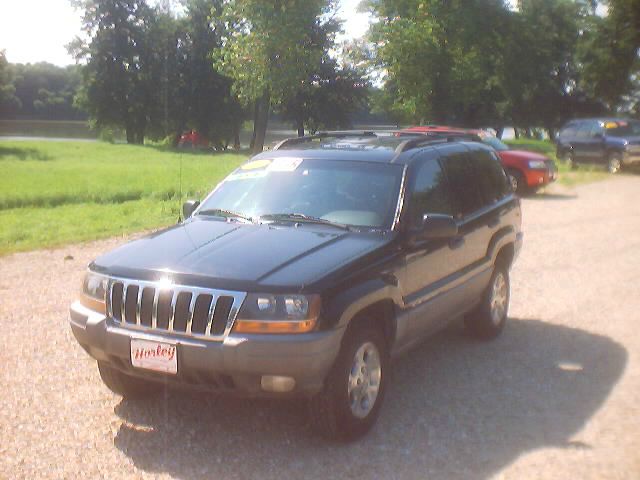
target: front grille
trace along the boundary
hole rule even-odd
[[[112,279],[109,283],[107,301],[108,315],[118,323],[128,328],[160,332],[170,332],[211,339],[220,339],[229,333],[241,304],[245,297],[246,293],[175,285],[163,286],[155,282],[135,281]]]

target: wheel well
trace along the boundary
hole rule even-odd
[[[514,259],[515,251],[514,244],[510,243],[501,248],[496,257],[495,264],[503,265],[508,269],[511,265]]]
[[[354,315],[347,328],[355,328],[360,325],[365,326],[369,326],[373,325],[382,331],[389,348],[393,345],[396,333],[395,310],[393,301],[389,299],[380,301],[368,306]]]

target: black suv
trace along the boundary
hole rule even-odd
[[[368,431],[378,415],[389,376],[389,360],[462,316],[470,332],[482,338],[494,338],[504,328],[509,304],[509,270],[522,244],[520,204],[492,147],[451,138],[393,138],[363,132],[324,134],[287,140],[274,149],[256,156],[229,175],[201,202],[187,202],[183,209],[185,220],[177,225],[132,242],[102,256],[89,265],[80,300],[70,307],[70,325],[77,340],[96,361],[103,381],[113,391],[128,398],[150,394],[163,385],[175,384],[257,396],[301,396],[309,399],[312,422],[327,435],[351,439]]]
[[[611,118],[595,118],[569,121],[560,131],[557,140],[557,156],[570,162],[573,167],[579,162],[605,163],[610,173],[617,173],[622,168],[630,165],[640,163],[640,121],[636,120]]]

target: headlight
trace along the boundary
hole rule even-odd
[[[546,164],[544,161],[538,160],[533,160],[528,162],[528,164],[529,168],[534,169],[547,169]]]
[[[301,295],[297,294],[285,295],[257,294],[248,294],[238,314],[233,330],[239,333],[305,333],[311,331],[316,325],[320,310],[320,297],[316,295]]]
[[[80,303],[88,308],[102,313],[106,313],[106,295],[108,279],[107,277],[90,271],[88,271],[85,276],[82,287],[82,294],[80,299]]]

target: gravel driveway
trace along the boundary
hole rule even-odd
[[[0,406],[0,478],[257,478],[264,479],[331,478],[391,478],[639,479],[640,471],[640,176],[622,176],[567,192],[540,195],[523,201],[525,246],[513,271],[511,321],[498,341],[480,344],[461,335],[458,325],[442,333],[395,363],[389,390],[377,427],[361,441],[346,445],[331,444],[315,436],[307,424],[303,403],[251,401],[175,392],[144,403],[123,401],[102,386],[94,363],[75,342],[67,324],[67,307],[77,295],[84,267],[94,256],[122,242],[121,238],[52,250],[17,254],[0,259],[0,384],[3,389]]]

